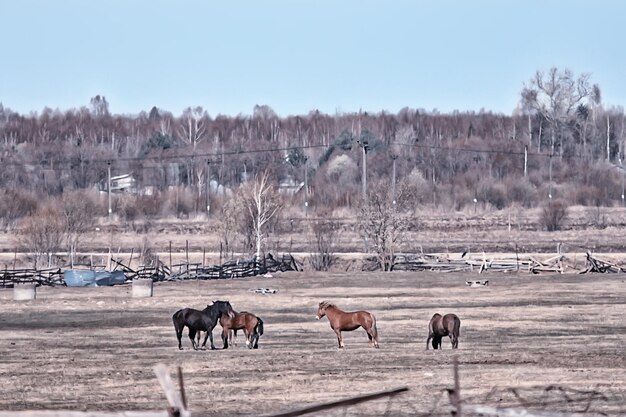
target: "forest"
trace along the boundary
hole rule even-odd
[[[155,107],[135,115],[111,114],[106,96],[96,95],[82,108],[63,110],[49,108],[23,115],[9,110],[10,103],[0,104],[0,194],[0,219],[8,230],[47,205],[76,206],[94,218],[111,216],[120,221],[173,216],[184,219],[197,214],[220,217],[225,205],[243,184],[262,173],[268,176],[286,205],[304,211],[343,209],[357,210],[364,195],[379,186],[393,191],[410,188],[408,207],[416,213],[423,209],[447,212],[470,210],[499,210],[514,206],[533,208],[556,199],[565,205],[612,206],[624,205],[624,108],[602,102],[601,88],[586,74],[577,75],[566,69],[553,68],[544,72],[538,71],[520,87],[519,104],[509,115],[484,111],[455,111],[450,113],[406,107],[394,114],[385,111],[326,114],[313,110],[305,115],[278,116],[269,105],[255,105],[251,115],[210,115],[200,106],[187,107],[180,115]],[[130,175],[133,183],[121,193],[114,193],[108,207],[106,193],[109,176]]]

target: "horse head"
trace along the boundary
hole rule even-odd
[[[324,317],[326,313],[326,309],[331,306],[331,304],[325,301],[323,301],[319,303],[318,310],[316,316],[316,320],[319,320]]]
[[[213,300],[213,305],[216,309],[218,314],[218,317],[224,314],[228,315],[228,317],[232,319],[235,317],[235,313],[229,301],[223,301],[215,300],[214,302]]]

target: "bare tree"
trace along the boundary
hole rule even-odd
[[[26,218],[22,222],[21,233],[18,237],[18,243],[23,249],[32,253],[34,258],[36,268],[39,261],[43,260],[59,250],[62,246],[65,234],[63,220],[61,213],[51,204],[46,204],[40,208],[32,215]]]
[[[197,148],[198,143],[206,139],[206,132],[207,128],[206,123],[207,114],[200,105],[193,108],[189,107],[184,110],[180,122],[181,139],[192,146],[193,150]]]
[[[568,215],[568,210],[567,203],[562,200],[551,200],[542,207],[540,218],[540,222],[545,226],[547,231],[556,231],[561,230]]]
[[[335,251],[336,243],[336,236],[338,229],[338,225],[336,222],[329,218],[328,213],[322,213],[319,220],[313,222],[311,226],[315,240],[315,252],[312,253],[309,259],[311,266],[317,271],[328,271],[336,261]]]
[[[576,110],[590,95],[592,91],[589,82],[590,74],[581,74],[577,79],[569,69],[561,71],[554,67],[545,74],[538,70],[530,81],[529,85],[524,87],[521,94],[523,109],[533,109],[540,113],[549,121],[551,129],[551,154],[554,154],[557,141],[560,137],[560,130],[566,122],[572,118]]]
[[[97,95],[90,99],[90,105],[92,114],[97,117],[108,116],[109,114],[109,104],[104,96]]]
[[[408,226],[410,218],[407,208],[409,199],[410,188],[404,184],[397,190],[396,204],[393,204],[390,187],[385,183],[379,183],[369,191],[368,199],[362,203],[360,211],[360,227],[362,232],[371,242],[377,255],[379,267],[384,271],[392,271],[394,256]]]
[[[219,219],[218,230],[225,247],[225,252],[228,253],[232,248],[232,243],[237,232],[237,227],[240,222],[240,218],[239,207],[241,207],[241,201],[238,195],[233,197],[224,202],[221,215]]]
[[[77,248],[83,236],[91,224],[93,224],[93,219],[97,213],[97,209],[96,205],[87,192],[74,192],[66,193],[61,196],[59,207],[62,217],[62,222],[65,236],[65,240],[69,251],[70,261],[73,265],[74,256]]]
[[[255,252],[257,259],[261,259],[262,245],[266,227],[271,219],[279,213],[283,206],[279,196],[270,181],[268,171],[255,176],[255,181],[242,185],[241,195],[244,217],[243,221],[251,226],[255,244]]]

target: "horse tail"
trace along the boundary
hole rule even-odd
[[[180,324],[183,324],[182,315],[182,310],[183,309],[179,310],[173,314],[172,319],[176,332],[182,331],[182,328],[185,326]]]
[[[460,335],[460,330],[461,322],[459,318],[455,316],[454,321],[454,332],[458,338]]]
[[[256,332],[257,332],[259,336],[263,335],[264,328],[262,319],[259,317],[257,317],[257,319]]]
[[[176,336],[178,341],[178,348],[182,350],[181,340],[184,327],[184,319],[183,314],[184,316],[183,309],[179,310],[173,314],[172,319],[175,329]]]
[[[378,341],[378,333],[376,323],[376,319],[374,315],[374,314],[369,313],[372,319],[372,331],[373,339],[376,341]]]

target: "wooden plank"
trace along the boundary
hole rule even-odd
[[[169,373],[165,365],[161,363],[157,363],[153,369],[170,405],[174,410],[178,410],[180,413],[180,417],[186,417],[190,415],[188,411],[186,410],[184,402],[180,394],[175,388]]]
[[[393,390],[359,396],[337,401],[317,405],[283,413],[273,414],[267,417],[295,417],[303,415],[340,407],[344,407],[378,399],[383,398],[393,397],[409,390],[407,387],[402,387]]]

